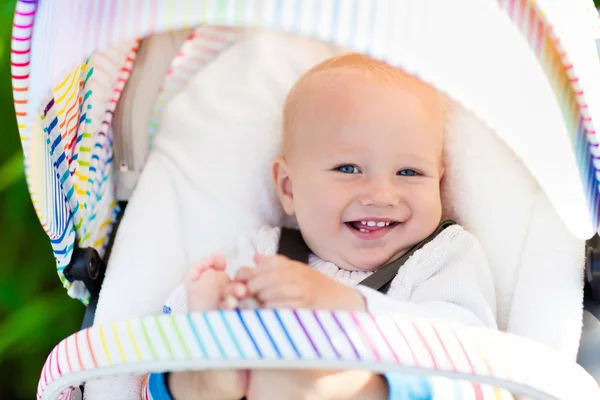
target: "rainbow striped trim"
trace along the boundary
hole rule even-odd
[[[163,111],[170,101],[188,84],[189,80],[205,66],[219,56],[221,52],[228,48],[237,39],[237,33],[233,28],[217,26],[203,25],[195,29],[194,33],[184,42],[179,52],[173,60],[159,93],[153,112],[149,127],[149,135],[151,139],[158,131]]]
[[[25,157],[26,174],[33,203],[42,225],[51,239],[60,278],[71,296],[86,301],[88,291],[81,285],[74,285],[65,280],[62,271],[69,262],[75,244],[96,247],[101,254],[115,214],[112,169],[112,133],[110,126],[113,110],[134,60],[138,37],[204,23],[227,26],[263,26],[301,34],[330,42],[383,59],[393,60],[390,44],[382,40],[388,29],[377,22],[380,15],[376,8],[387,2],[355,0],[344,2],[337,0],[251,0],[243,1],[133,0],[124,5],[116,0],[97,2],[65,1],[62,8],[54,8],[51,1],[19,0],[16,7],[12,44],[12,74],[16,113]],[[558,100],[569,131],[587,196],[589,212],[595,227],[600,224],[597,174],[600,166],[594,164],[596,147],[595,130],[574,67],[536,2],[532,0],[498,0],[499,9],[517,25],[541,64]],[[155,110],[154,127],[158,124],[163,102],[172,96],[171,89],[178,87],[175,76],[166,77],[165,86]],[[49,31],[55,31],[55,41],[46,41],[32,53],[33,38],[38,30],[40,39]],[[104,49],[130,41],[126,46],[88,56],[98,49]],[[175,59],[174,63],[189,59],[189,52]],[[30,68],[31,62],[48,67]],[[37,12],[44,16],[34,24]],[[66,71],[64,65],[73,65]]]
[[[63,340],[50,354],[41,373],[38,389],[38,399],[53,399],[67,388],[78,385],[83,380],[112,374],[156,372],[172,370],[219,368],[286,367],[308,369],[343,369],[351,365],[355,368],[460,379],[475,383],[464,385],[464,393],[477,394],[482,399],[484,393],[503,394],[488,387],[495,386],[516,394],[538,398],[572,399],[576,387],[578,398],[598,398],[600,391],[594,379],[575,363],[568,363],[557,353],[539,344],[505,333],[477,328],[398,316],[375,316],[363,313],[298,310],[230,310],[168,316],[157,316],[100,326],[81,331]],[[433,386],[441,384],[434,378],[431,382]]]
[[[600,172],[600,157],[594,156],[592,152],[599,144],[596,134],[596,130],[589,112],[585,97],[573,64],[570,59],[559,38],[555,33],[552,26],[546,19],[542,10],[536,1],[516,0],[498,0],[499,5],[515,23],[529,43],[544,71],[560,104],[563,117],[566,122],[578,163],[581,179],[584,184],[588,201],[588,207],[596,230],[600,229],[600,221],[599,198],[600,184],[597,176]]]

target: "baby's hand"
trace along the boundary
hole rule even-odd
[[[219,254],[215,254],[190,267],[185,280],[185,285],[188,298],[188,305],[189,311],[204,311],[225,308],[227,299],[231,284],[231,280],[225,271],[226,263],[225,257]]]
[[[197,280],[202,274],[204,272],[210,269],[221,271],[225,271],[226,265],[226,260],[224,256],[220,254],[216,253],[208,257],[193,265],[189,270],[186,278],[186,282],[193,282]]]
[[[236,281],[245,283],[247,291],[247,296],[255,298],[264,308],[297,308],[366,311],[366,306],[364,300],[358,291],[334,281],[305,264],[291,260],[282,256],[270,256],[256,255],[255,260],[257,267],[253,269],[245,268],[240,270],[236,276]]]
[[[365,399],[372,400],[389,398],[387,384],[384,378],[370,371],[351,370],[339,371],[315,370],[298,370],[272,369],[270,370],[251,370],[250,375],[250,380],[246,396],[248,400],[257,399],[263,400],[292,399],[300,399],[304,400],[325,399],[334,400]]]
[[[227,300],[232,294],[232,281],[225,271],[226,259],[222,255],[216,254],[191,267],[185,279],[185,285],[188,298],[188,308],[190,312],[199,311],[206,311],[227,308]],[[170,375],[169,380],[170,389],[175,398],[197,398],[198,393],[207,398],[230,399],[239,399],[247,392],[248,372],[241,370],[209,370],[194,372],[177,372]]]

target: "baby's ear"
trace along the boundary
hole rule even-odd
[[[293,201],[293,194],[291,178],[289,174],[289,166],[283,157],[279,157],[273,162],[272,173],[273,181],[274,181],[279,199],[286,214],[291,216],[295,215],[295,211]]]

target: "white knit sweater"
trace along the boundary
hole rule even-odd
[[[309,258],[309,266],[340,283],[357,288],[365,298],[368,310],[372,314],[391,313],[401,313],[432,318],[439,318],[496,329],[496,300],[494,284],[491,271],[481,246],[474,236],[456,224],[445,229],[434,239],[412,255],[400,269],[393,281],[387,295],[358,284],[373,272],[344,270],[311,254]],[[240,238],[236,255],[228,260],[227,271],[232,277],[243,266],[254,267],[253,256],[257,253],[272,255],[277,253],[280,234],[280,227],[263,227]],[[187,311],[187,297],[182,284],[167,300],[163,309],[165,313],[178,313]]]

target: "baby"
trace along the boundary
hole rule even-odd
[[[440,181],[444,173],[442,153],[446,102],[437,91],[408,74],[362,55],[348,54],[325,61],[303,75],[290,92],[284,106],[282,154],[273,162],[273,178],[284,213],[296,218],[302,237],[310,250],[308,265],[277,254],[281,228],[264,227],[240,239],[238,256],[231,261],[218,254],[191,268],[185,284],[170,297],[166,307],[176,312],[196,311],[232,307],[231,300],[254,302],[265,308],[299,308],[398,313],[440,318],[496,329],[494,282],[484,254],[476,239],[457,225],[446,228],[404,263],[384,294],[359,283],[382,267],[402,256],[433,233],[441,221]],[[174,398],[237,399],[303,398],[344,399],[354,398],[387,399],[390,389],[384,377],[361,371],[211,371],[174,373],[165,378]]]

